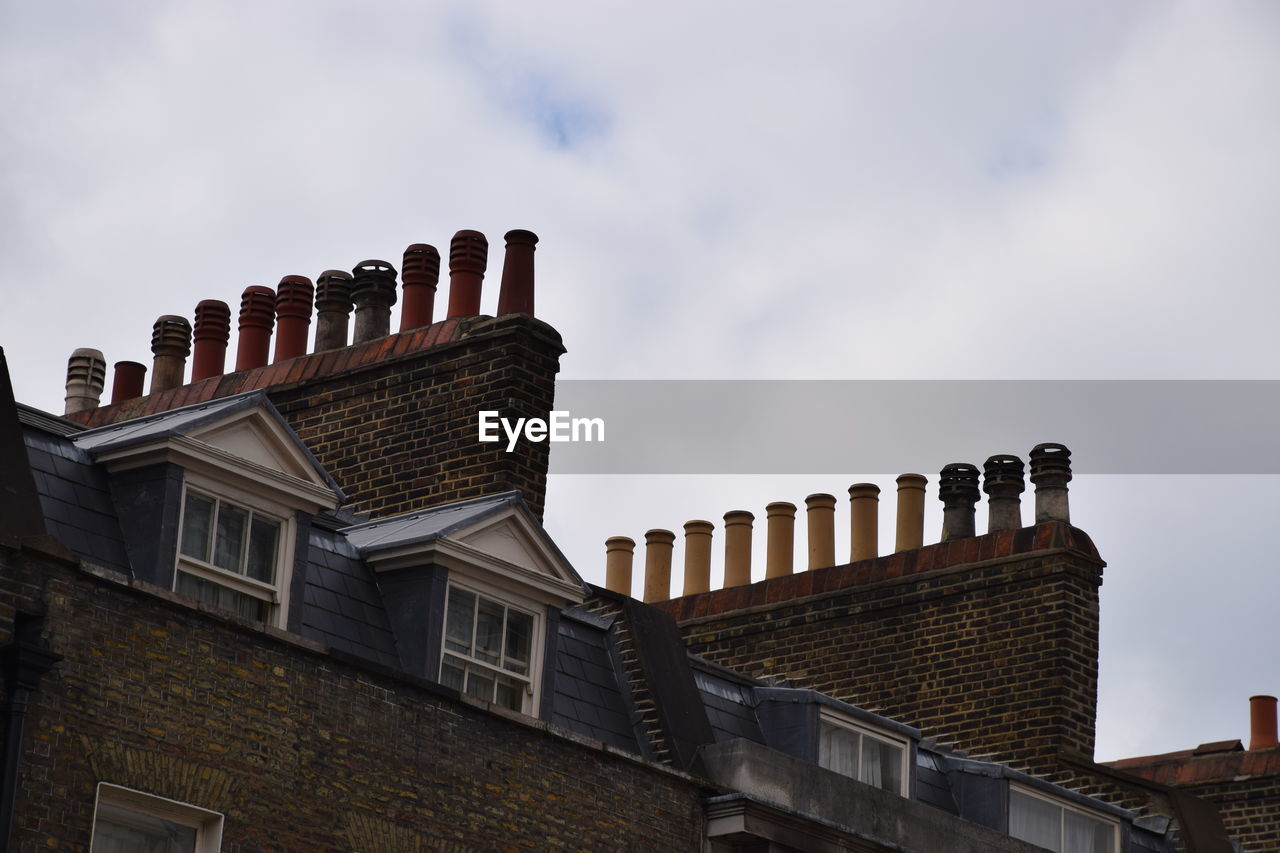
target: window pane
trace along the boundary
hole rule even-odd
[[[479,667],[473,667],[467,672],[466,694],[487,701],[492,701],[494,690],[494,676],[489,672]]]
[[[449,655],[444,655],[442,663],[440,680],[442,685],[461,692],[463,687],[465,672],[465,667],[462,661]]]
[[[188,492],[185,500],[181,546],[181,553],[208,562],[210,535],[214,505],[213,500]]]
[[[1115,834],[1111,824],[1071,810],[1064,810],[1064,840],[1063,849],[1064,853],[1114,853],[1113,845]]]
[[[505,649],[504,668],[520,674],[528,674],[532,629],[532,617],[528,614],[509,609],[507,620],[507,632]]]
[[[446,645],[448,649],[466,654],[470,654],[471,648],[476,595],[450,586],[448,597],[446,624]]]
[[[274,583],[279,523],[254,516],[251,523],[249,546],[247,556],[247,576],[265,583]]]
[[[1061,853],[1061,832],[1062,808],[1043,800],[1025,795],[1015,790],[1010,790],[1009,835],[1039,845],[1057,853]]]
[[[524,684],[514,679],[499,675],[497,677],[495,703],[506,708],[517,711],[522,710],[525,688]]]
[[[185,826],[153,816],[105,803],[99,803],[94,826],[92,853],[195,853],[196,831],[193,827]]]
[[[505,609],[502,604],[481,597],[478,607],[474,656],[482,661],[495,664],[499,662],[502,649],[502,638]]]
[[[902,765],[902,748],[874,738],[864,735],[862,742],[862,759],[860,780],[866,783],[894,793],[901,793],[902,789],[901,769]]]
[[[248,518],[247,512],[239,507],[225,503],[221,503],[217,514],[216,533],[213,564],[219,567],[243,575],[241,560]]]
[[[239,592],[210,581],[179,571],[177,575],[176,591],[181,594],[254,621],[267,622],[270,614],[270,603]]]
[[[823,724],[820,731],[819,765],[823,767],[857,779],[859,734],[842,727]]]

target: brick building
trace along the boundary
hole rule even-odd
[[[440,257],[429,245],[406,250],[399,290],[391,264],[366,260],[353,269],[243,292],[234,371],[225,372],[231,309],[214,299],[196,306],[194,327],[175,315],[156,321],[149,394],[142,364],[117,363],[110,404],[101,405],[106,363],[95,350],[77,350],[69,365],[64,418],[18,405],[0,368],[0,639],[5,707],[0,833],[13,850],[388,851],[440,849],[998,851],[1232,850],[1228,832],[1256,851],[1274,842],[1274,737],[1240,754],[1272,775],[1256,810],[1231,805],[1254,788],[1216,788],[1092,761],[1101,558],[1067,513],[1068,452],[1049,444],[1031,452],[1037,523],[1021,525],[1022,462],[1003,455],[988,463],[989,533],[974,531],[979,471],[950,465],[941,478],[947,518],[941,543],[923,543],[924,477],[899,477],[898,542],[887,557],[872,539],[877,498],[867,483],[850,490],[855,550],[839,565],[831,545],[835,498],[810,497],[808,570],[792,572],[794,505],[770,505],[766,580],[750,584],[750,513],[726,516],[728,588],[708,589],[711,524],[686,525],[686,595],[669,598],[674,533],[646,535],[646,604],[629,597],[634,542],[610,539],[607,587],[588,585],[541,528],[549,445],[529,442],[519,454],[476,441],[476,413],[483,408],[544,418],[552,409],[561,337],[533,314],[533,234],[509,232],[497,318],[477,315],[488,246],[476,231],[454,236],[446,319],[433,318]],[[390,330],[391,306],[402,299],[400,331]]]

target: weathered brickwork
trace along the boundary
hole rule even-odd
[[[1089,756],[1093,754],[1097,675],[1098,595],[1102,564],[1086,538],[1062,524],[1050,523],[912,551],[909,566],[899,555],[765,581],[746,587],[677,599],[663,606],[679,620],[692,651],[759,678],[785,678],[787,685],[815,689],[922,729],[926,737],[1044,775],[1055,772],[1061,750]]]
[[[347,492],[352,510],[380,517],[507,490],[519,490],[535,516],[543,516],[549,443],[522,442],[518,452],[506,453],[506,442],[478,442],[478,411],[499,410],[504,417],[547,417],[553,406],[555,377],[563,347],[559,335],[548,325],[526,315],[512,315],[458,318],[338,350],[308,355],[269,366],[212,378],[158,394],[78,414],[77,419],[93,427],[262,388],[323,466]]]
[[[1217,806],[1232,837],[1240,840],[1245,853],[1273,853],[1280,850],[1280,775],[1272,774],[1268,776],[1245,777],[1220,781],[1212,784],[1189,786],[1183,789],[1189,793],[1213,803]]]
[[[177,603],[163,592],[127,587],[123,579],[93,576],[63,564],[15,565],[12,551],[0,548],[0,572],[8,579],[40,571],[51,647],[63,656],[31,698],[13,849],[17,851],[88,851],[96,784],[108,782],[193,803],[225,814],[224,852],[376,850],[694,850],[702,839],[701,797],[708,793],[689,778],[557,732],[542,723],[505,712],[487,711],[424,682],[347,663],[311,644]]]

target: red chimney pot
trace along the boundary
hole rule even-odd
[[[114,364],[114,370],[111,403],[114,404],[143,396],[144,383],[147,367],[143,364],[131,361],[121,361]]]
[[[401,275],[404,298],[402,309],[400,331],[406,331],[431,325],[433,318],[433,304],[439,278],[440,256],[436,247],[426,244],[412,244],[404,251]]]
[[[270,352],[270,342],[275,313],[275,293],[271,288],[260,286],[249,286],[243,291],[238,322],[239,336],[237,350],[236,371],[266,366]]]
[[[307,340],[311,319],[314,289],[310,278],[298,275],[289,275],[282,278],[278,286],[275,298],[275,309],[277,324],[274,362],[280,362],[305,354],[307,350]]]
[[[192,372],[192,382],[223,374],[225,366],[225,357],[230,335],[230,309],[226,302],[218,300],[203,300],[196,306],[195,313],[194,342],[194,352]]]
[[[450,287],[447,318],[479,315],[482,283],[487,266],[488,243],[483,233],[472,230],[460,230],[452,238],[449,257]]]
[[[1273,748],[1277,746],[1277,698],[1269,695],[1255,695],[1250,698],[1251,732],[1249,750]]]
[[[538,237],[530,231],[517,229],[506,232],[506,252],[502,274],[497,314],[520,313],[534,315],[534,254]]]

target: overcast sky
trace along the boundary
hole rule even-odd
[[[383,257],[396,265],[409,242],[446,247],[456,229],[482,229],[493,245],[484,312],[493,313],[502,233],[517,226],[539,233],[537,312],[565,337],[562,379],[1276,379],[1276,318],[1280,313],[1280,6],[1272,2],[875,3],[113,2],[11,1],[0,5],[0,256],[5,264],[0,330],[19,400],[61,413],[66,357],[78,346],[149,364],[150,326],[158,314],[190,315],[200,298],[236,303],[243,288]],[[1276,476],[1096,476],[1072,483],[1073,522],[1089,532],[1109,564],[1103,589],[1098,758],[1162,752],[1247,735],[1247,696],[1280,692],[1276,631],[1280,576],[1273,542],[1280,492]],[[798,477],[552,476],[546,526],[588,581],[603,582],[603,538],[744,510],[825,490],[843,498],[850,482],[874,478],[889,496],[896,470]],[[1030,449],[989,445],[965,429],[942,463]],[[939,410],[933,445],[955,428]],[[937,482],[933,452],[914,466]],[[940,529],[931,485],[929,538]],[[805,440],[803,412],[787,440]],[[1072,444],[1072,434],[1035,438]]]

